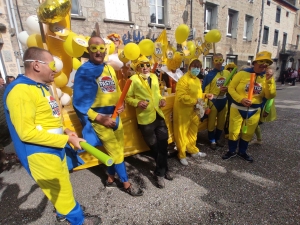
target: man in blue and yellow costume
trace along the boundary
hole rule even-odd
[[[5,113],[12,139],[18,156],[23,166],[40,187],[44,193],[52,203],[56,209],[57,213],[57,222],[62,222],[67,221],[73,225],[79,225],[87,223],[92,224],[100,224],[101,220],[98,216],[89,216],[85,217],[81,207],[75,200],[69,176],[69,169],[72,169],[71,165],[65,154],[73,154],[77,160],[75,151],[66,143],[71,143],[76,148],[80,148],[79,142],[85,140],[78,137],[75,132],[64,128],[61,121],[61,113],[58,105],[54,98],[50,93],[46,84],[53,82],[56,71],[55,64],[53,57],[48,51],[35,47],[31,47],[26,50],[23,57],[25,69],[25,74],[20,76],[7,87],[4,96]]]
[[[198,129],[200,121],[198,116],[195,111],[195,107],[199,99],[203,99],[206,97],[212,99],[213,95],[211,94],[203,94],[201,86],[201,81],[197,77],[201,69],[202,65],[199,59],[193,58],[190,62],[188,70],[179,80],[176,86],[175,98],[173,110],[173,126],[174,136],[178,152],[178,157],[182,165],[188,166],[188,162],[186,159],[186,151],[191,154],[192,157],[204,157],[207,155],[199,150],[196,145]]]
[[[270,52],[264,51],[258,53],[253,63],[253,67],[242,70],[235,75],[229,85],[228,90],[233,100],[230,111],[229,128],[229,139],[228,141],[229,151],[222,157],[224,160],[229,159],[237,155],[248,162],[253,162],[252,157],[247,154],[248,144],[252,137],[260,119],[261,107],[264,98],[271,99],[276,96],[276,84],[273,77],[273,73],[265,74],[266,68],[273,63]],[[248,98],[248,92],[249,90],[251,73],[255,73],[254,87],[252,100]],[[235,152],[238,146],[238,153]]]
[[[154,177],[158,188],[165,188],[164,178],[168,180],[173,180],[173,179],[169,172],[167,158],[168,160],[168,129],[165,122],[165,118],[161,108],[166,105],[166,100],[160,94],[159,82],[157,76],[150,72],[151,66],[149,59],[144,56],[139,56],[135,65],[137,74],[130,77],[132,83],[126,97],[126,102],[130,105],[136,108],[136,114],[138,122],[138,126],[146,143],[154,155],[156,166],[154,173]]]
[[[123,185],[126,192],[133,196],[139,196],[143,195],[143,191],[139,188],[129,182],[124,160],[124,134],[122,122],[119,115],[115,121],[111,117],[114,111],[116,105],[120,97],[121,92],[115,72],[113,68],[103,62],[106,50],[104,39],[96,36],[90,38],[88,50],[90,57],[89,61],[83,64],[77,71],[75,75],[74,86],[73,105],[83,127],[82,134],[89,144],[96,146],[103,146],[107,152],[114,160],[114,165],[107,167],[108,177],[106,184],[106,188],[117,187],[115,180],[115,176],[116,172]],[[124,109],[124,104],[118,109],[118,113],[121,113]]]
[[[213,56],[214,69],[208,73],[203,82],[202,90],[206,93],[212,93],[214,96],[213,100],[209,101],[209,106],[211,110],[208,116],[208,138],[210,142],[211,149],[216,150],[217,145],[223,148],[224,144],[220,142],[220,138],[222,134],[224,127],[226,118],[227,106],[227,96],[226,98],[227,87],[223,86],[223,85],[228,78],[230,74],[229,70],[224,70],[222,63],[224,62],[223,55],[218,53]]]

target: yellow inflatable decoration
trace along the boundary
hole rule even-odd
[[[27,42],[27,46],[30,47],[36,47],[43,48],[43,44],[41,35],[39,34],[32,34],[28,37]]]
[[[71,0],[46,0],[46,1],[39,5],[38,9],[37,10],[37,15],[39,19],[39,21],[45,23],[45,24],[54,23],[58,22],[62,20],[66,17],[69,12],[71,8]]]
[[[74,95],[73,94],[73,89],[71,87],[65,86],[60,88],[62,92],[66,93],[70,96]]]
[[[73,58],[72,61],[73,65],[73,69],[76,70],[81,66],[81,62],[76,58]]]
[[[152,55],[154,52],[154,44],[152,40],[148,39],[143,39],[138,45],[140,49],[140,53],[143,55],[148,56]]]
[[[68,82],[68,77],[62,72],[60,72],[60,74],[54,78],[54,82],[57,87],[61,88],[65,86],[66,86],[66,85]]]
[[[188,56],[185,57],[189,59],[190,59],[195,57],[196,47],[195,43],[193,42],[195,41],[188,41],[187,43],[187,47],[189,51],[190,52]]]
[[[114,53],[115,51],[115,44],[113,42],[109,42],[111,43],[108,45],[109,50],[108,48],[108,54],[110,55]]]
[[[124,50],[124,54],[127,59],[132,60],[136,60],[140,55],[140,49],[138,45],[134,43],[129,43],[125,45]]]
[[[219,30],[215,29],[211,30],[205,35],[205,41],[208,42],[212,43],[216,43],[220,41],[222,36]]]
[[[128,61],[129,63],[129,59],[126,58],[124,52],[125,51],[121,51],[118,55],[119,60],[122,62],[126,64]]]
[[[190,31],[188,26],[184,24],[182,24],[178,26],[175,31],[175,38],[177,43],[180,44],[181,44],[188,38]]]
[[[72,32],[70,32],[65,41],[63,44],[63,48],[68,55],[76,58],[82,56],[86,47],[83,46],[78,44],[74,39],[75,38],[79,36],[76,33]]]

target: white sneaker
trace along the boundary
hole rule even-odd
[[[206,153],[200,152],[193,154],[190,155],[195,158],[198,157],[205,157],[206,155]]]
[[[188,166],[188,160],[187,162],[186,158],[182,158],[181,160],[180,158],[180,163],[185,166]]]
[[[262,142],[263,141],[254,139],[250,141],[248,145],[256,145],[254,144],[259,145],[263,144],[262,143]]]

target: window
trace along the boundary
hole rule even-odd
[[[289,17],[289,11],[286,12],[286,17]]]
[[[231,55],[227,54],[226,57],[226,64],[233,63],[235,63],[237,66],[237,55]]]
[[[276,22],[280,23],[280,19],[281,9],[280,7],[277,7],[276,12]]]
[[[212,29],[216,29],[217,27],[217,17],[218,19],[217,5],[212,4],[210,3],[206,3],[205,16],[205,30],[206,32]]]
[[[128,0],[105,0],[105,6],[106,18],[109,19],[115,20],[128,21],[130,20],[128,6]]]
[[[212,59],[213,59],[213,55],[209,54],[210,55],[206,55],[204,59],[204,67],[202,68],[213,68],[213,64]]]
[[[270,6],[270,2],[272,1],[268,0],[267,1],[267,5]]]
[[[299,41],[300,35],[297,35],[296,43],[296,47],[294,48],[298,49]]]
[[[238,12],[233,10],[229,10],[228,12],[227,27],[227,35],[232,37],[235,38],[236,38],[237,34],[237,26],[238,16]]]
[[[287,36],[287,33],[284,32],[283,35],[282,48],[284,51],[286,47]]]
[[[160,24],[165,24],[165,7],[164,0],[151,0],[149,1],[150,11],[150,21],[151,23]]]
[[[248,64],[249,66],[253,64],[252,63],[254,58],[254,56],[248,56],[247,66]]]
[[[274,36],[273,45],[276,46],[278,45],[278,41],[279,31],[277,30],[274,31]]]
[[[72,0],[71,13],[73,15],[82,15],[82,13],[80,9],[79,2],[79,0]]]
[[[269,27],[265,26],[264,27],[263,34],[263,38],[262,43],[264,44],[268,44],[269,29]]]
[[[253,24],[254,18],[251,16],[246,15],[245,18],[244,30],[243,34],[243,38],[247,40],[247,41],[251,41],[252,40],[252,36]]]

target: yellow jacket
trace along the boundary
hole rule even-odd
[[[127,94],[126,99],[127,104],[132,105],[130,106],[136,107],[136,112],[138,124],[145,125],[149,124],[155,121],[156,117],[156,111],[164,119],[164,115],[162,111],[159,106],[160,99],[165,99],[161,96],[160,91],[159,84],[157,76],[151,72],[150,76],[151,80],[151,89],[147,80],[145,80],[140,76],[136,74],[130,77],[132,81],[131,85]],[[141,101],[145,101],[145,99],[149,101],[148,107],[144,110],[138,107],[138,102]]]

